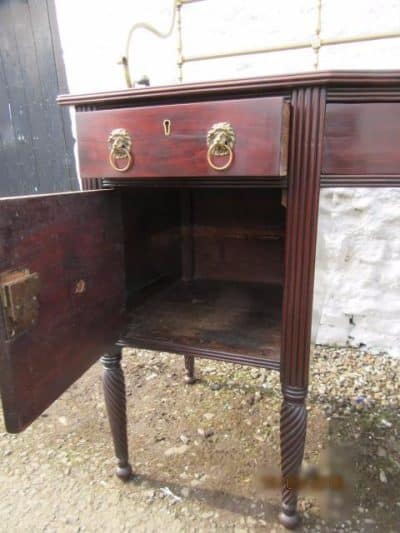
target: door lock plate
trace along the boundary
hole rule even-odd
[[[22,333],[32,328],[37,323],[39,312],[39,275],[36,273],[31,273],[28,268],[19,270],[11,270],[0,273],[0,288],[1,304],[5,327],[6,339],[12,340]]]

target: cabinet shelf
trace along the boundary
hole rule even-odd
[[[119,344],[130,346],[194,355],[275,369],[279,369],[282,287],[277,284],[209,280],[200,280],[184,281],[180,280],[170,284],[164,288],[149,294],[132,308],[127,330]]]

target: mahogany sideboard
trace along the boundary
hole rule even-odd
[[[128,456],[124,379],[121,367],[121,346],[134,346],[184,355],[187,384],[194,381],[194,357],[201,357],[263,367],[280,372],[283,398],[281,413],[282,524],[289,528],[298,525],[297,494],[292,482],[300,473],[306,433],[306,412],[318,207],[320,187],[400,187],[400,71],[339,71],[293,75],[59,97],[59,104],[75,106],[80,170],[84,191],[2,199],[0,213],[1,366],[0,383],[7,431],[20,432],[32,422],[101,356],[104,367],[104,393],[118,464],[117,475],[127,480],[132,472]]]

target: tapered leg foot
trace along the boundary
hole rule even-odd
[[[280,419],[281,455],[282,485],[282,506],[279,518],[280,523],[285,527],[289,529],[294,529],[299,525],[300,519],[297,509],[298,490],[302,460],[303,460],[306,431],[307,411],[306,413],[305,400],[307,391],[304,387],[283,386],[283,400]]]
[[[116,472],[117,477],[123,481],[128,481],[131,477],[133,472],[132,469],[131,465],[128,463],[124,466],[117,465]]]
[[[187,384],[191,384],[195,383],[196,379],[195,378],[195,357],[191,355],[186,355],[184,356],[185,366],[185,373],[184,382]]]
[[[121,351],[111,354],[105,354],[101,359],[104,368],[103,377],[103,384],[105,403],[114,445],[115,454],[117,458],[117,464],[116,475],[122,480],[126,481],[132,476],[132,469],[129,461],[127,435],[126,401],[125,384],[124,375],[121,366]]]
[[[280,513],[279,514],[279,521],[281,525],[288,529],[293,529],[297,528],[300,523],[300,518],[299,514],[295,508],[295,510],[291,509],[285,509],[285,507],[282,503],[282,508]]]

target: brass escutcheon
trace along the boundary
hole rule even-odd
[[[164,131],[164,135],[167,136],[169,136],[171,133],[171,120],[167,119],[166,118],[163,122]]]
[[[234,156],[235,132],[230,123],[226,122],[221,122],[213,125],[208,132],[207,137],[207,143],[208,147],[207,158],[208,164],[215,170],[222,171],[228,169],[232,164]],[[221,166],[217,166],[213,161],[214,157],[220,157],[222,156],[228,156],[228,161]]]
[[[131,153],[132,143],[131,137],[126,129],[122,128],[118,128],[111,131],[111,132],[108,138],[108,147],[110,151],[109,156],[109,163],[113,169],[119,172],[124,172],[128,170],[133,162],[133,157]],[[127,160],[125,165],[121,167],[117,166],[117,160],[121,159],[125,159]]]

